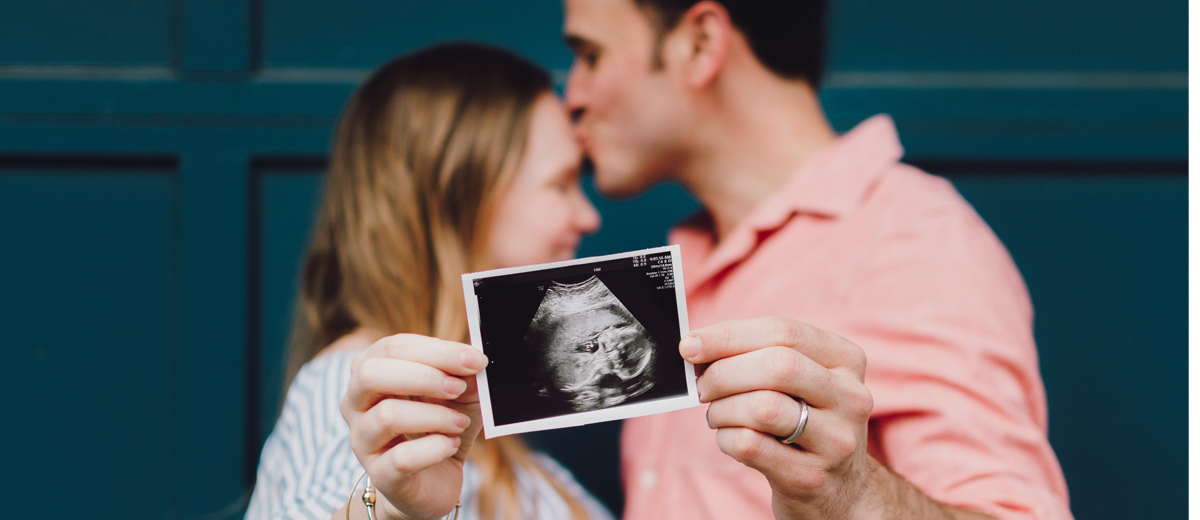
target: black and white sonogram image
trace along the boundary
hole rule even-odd
[[[653,363],[658,346],[643,326],[597,276],[573,284],[551,283],[523,339],[524,344],[545,349],[541,370],[543,386],[538,392],[544,396],[565,399],[576,412],[616,405],[642,394],[655,385]]]
[[[493,421],[498,426],[689,395],[688,377],[693,373],[677,352],[681,335],[680,302],[675,289],[674,265],[670,250],[651,253],[525,272],[477,278],[472,283],[479,313],[478,326],[484,352],[491,362],[485,371]]]

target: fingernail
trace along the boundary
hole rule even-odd
[[[470,423],[470,418],[464,414],[456,412],[454,419],[454,424],[460,428],[466,428]]]
[[[446,377],[444,381],[444,386],[447,393],[457,396],[464,392],[467,386],[467,383],[461,379],[453,377]]]
[[[686,336],[680,343],[680,354],[686,359],[690,359],[698,355],[701,349],[702,343],[698,337],[692,336]]]
[[[484,368],[487,363],[487,359],[485,355],[480,352],[473,350],[463,350],[460,356],[461,363],[465,367],[472,370],[478,370]]]
[[[461,444],[461,438],[457,437],[452,437],[451,440],[451,444],[453,448],[458,448]]]

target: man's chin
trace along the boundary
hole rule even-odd
[[[594,184],[597,190],[606,197],[620,199],[631,198],[640,194],[648,188],[647,184],[643,178],[635,173],[628,170],[622,171],[614,171],[610,169],[605,169],[601,164],[596,163],[595,167]]]

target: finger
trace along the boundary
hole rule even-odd
[[[750,319],[725,321],[689,332],[680,342],[680,354],[688,361],[695,364],[712,362],[719,359],[774,346],[781,346],[795,349],[822,365],[828,367],[847,367],[860,374],[865,370],[866,358],[861,348],[840,336],[794,320],[775,316]]]
[[[828,459],[820,455],[802,450],[783,444],[773,437],[752,429],[731,427],[719,429],[716,435],[716,441],[721,451],[738,461],[762,473],[774,487],[783,487],[793,493],[801,494],[810,493],[815,496],[825,496],[825,487],[831,484]]]
[[[355,358],[351,368],[353,374],[366,359],[381,357],[409,361],[427,365],[458,376],[467,376],[474,375],[487,366],[488,360],[484,354],[470,345],[412,334],[399,334],[381,339]]]
[[[833,407],[841,402],[848,393],[852,394],[851,385],[862,385],[845,376],[841,376],[792,349],[781,347],[772,347],[722,359],[710,364],[703,375],[697,379],[697,388],[701,402],[712,402],[732,395],[760,390],[771,390],[806,400],[810,405],[821,408]]]
[[[758,405],[750,401],[732,401],[735,396],[710,404],[707,415],[710,429],[751,429],[769,436],[782,444],[781,440],[788,438],[795,432],[800,423],[801,411],[799,403],[793,401],[790,406],[785,402],[791,399],[777,393],[773,393],[784,400],[776,416],[768,418],[745,410]],[[815,454],[837,457],[853,451],[858,442],[858,429],[855,424],[834,412],[809,407],[805,426],[800,436],[790,444],[796,447]]]
[[[467,384],[466,390],[462,393],[454,401],[461,404],[479,404],[479,399],[477,383],[477,378],[473,376],[468,376],[461,379]]]
[[[801,419],[802,412],[800,403],[782,393],[763,390],[734,395],[712,402],[708,408],[706,417],[710,428],[715,429],[730,427],[743,427],[753,429],[772,436],[783,438],[790,436],[796,429]],[[814,409],[810,407],[810,419]]]
[[[453,436],[461,434],[470,424],[470,417],[441,405],[400,399],[384,399],[357,419],[351,431],[350,441],[356,452],[375,453],[390,445],[398,437],[405,434],[437,433]]]
[[[419,362],[381,357],[373,357],[363,361],[351,378],[346,395],[352,407],[358,410],[366,410],[385,397],[400,396],[417,396],[448,400],[459,398],[470,386],[464,379],[449,374],[439,369]]]
[[[393,482],[405,479],[415,474],[450,458],[456,454],[461,441],[458,437],[433,434],[399,443],[389,449],[370,463],[371,468],[368,472],[374,480]]]

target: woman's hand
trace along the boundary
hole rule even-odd
[[[468,345],[417,335],[401,334],[381,339],[356,357],[352,363],[350,383],[339,407],[349,426],[351,448],[378,490],[377,510],[381,519],[400,518],[413,519],[438,518],[453,510],[463,484],[463,465],[482,424],[478,394],[473,376],[487,365],[487,359],[482,353]]]

